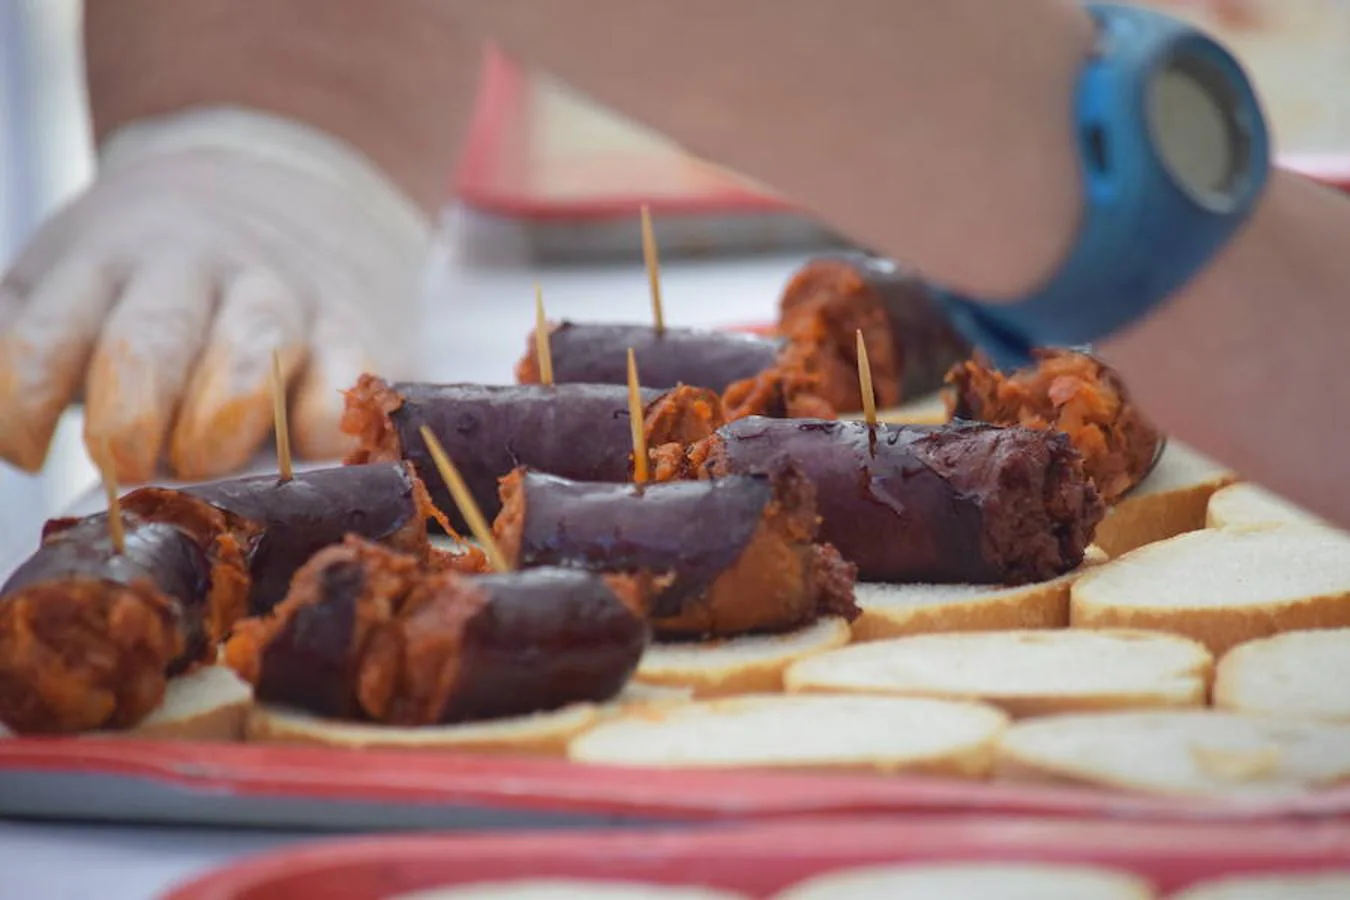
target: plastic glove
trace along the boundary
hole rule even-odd
[[[338,456],[346,446],[337,426],[344,389],[365,369],[396,378],[410,375],[414,303],[432,235],[427,220],[379,171],[349,145],[297,123],[239,109],[196,111],[127,126],[105,145],[97,179],[87,191],[42,227],[0,283],[0,456],[31,471],[42,465],[58,416],[83,389],[86,408],[85,440],[96,459],[103,446],[124,483],[150,479],[166,445],[172,470],[184,479],[215,476],[244,466],[268,435],[272,424],[272,351],[281,348],[290,394],[292,446],[310,459]]]

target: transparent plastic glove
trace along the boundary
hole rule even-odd
[[[292,444],[302,457],[327,458],[342,454],[346,444],[337,428],[344,389],[367,368],[395,378],[410,375],[412,319],[431,236],[427,220],[377,169],[347,144],[297,123],[239,109],[201,110],[130,125],[105,145],[94,185],[42,227],[0,283],[0,456],[30,471],[41,467],[60,412],[83,391],[86,443],[95,455],[106,445],[121,481],[149,480],[165,452],[174,473],[183,478],[212,477],[244,466],[269,434],[272,426],[272,351],[280,347],[289,385]]]

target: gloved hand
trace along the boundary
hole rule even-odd
[[[154,473],[166,442],[171,469],[184,479],[215,476],[243,466],[270,432],[272,421],[271,353],[280,347],[290,391],[290,425],[296,453],[313,459],[339,456],[346,446],[337,428],[344,390],[366,369],[396,378],[409,376],[414,304],[432,234],[428,221],[381,172],[347,144],[297,123],[239,109],[200,110],[129,125],[106,142],[94,185],[42,227],[0,283],[0,456],[30,471],[41,467],[60,412],[83,390],[86,409],[85,440],[93,453],[105,444],[123,482],[145,481]]]

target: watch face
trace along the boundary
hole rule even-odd
[[[1239,178],[1246,170],[1250,149],[1249,134],[1239,124],[1239,97],[1225,73],[1209,61],[1189,56],[1178,56],[1154,72],[1148,87],[1147,112],[1150,129],[1163,164],[1177,184],[1198,200],[1208,205],[1223,205],[1232,198],[1239,187]]]

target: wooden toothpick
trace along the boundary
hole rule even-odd
[[[480,508],[473,498],[462,477],[439,441],[427,426],[420,427],[420,433],[442,478],[445,482],[456,505],[488,559],[494,571],[507,573],[510,569]]]
[[[856,336],[858,373],[865,421],[869,428],[877,426],[877,413],[870,364],[862,331],[858,328]]]
[[[274,426],[278,458],[279,480],[284,483],[293,479],[293,470],[286,405],[286,387],[281,359],[281,350],[275,347],[272,353],[272,367]]]
[[[649,478],[647,445],[645,435],[645,426],[637,367],[633,348],[628,348],[627,355],[628,400],[634,459],[634,481],[639,484],[645,484]]]
[[[104,438],[100,443],[100,458],[98,464],[106,498],[109,536],[114,550],[119,556],[125,554],[125,529],[120,505],[119,488],[108,440]]]
[[[653,233],[651,218],[648,206],[644,204],[641,208],[641,222],[643,253],[650,286],[652,311],[654,327],[658,334],[664,333],[665,327],[660,280],[660,265],[658,252]]]
[[[535,310],[536,314],[535,333],[536,346],[541,382],[546,385],[554,385],[554,377],[551,351],[550,338],[540,285],[536,283],[535,288]]]

